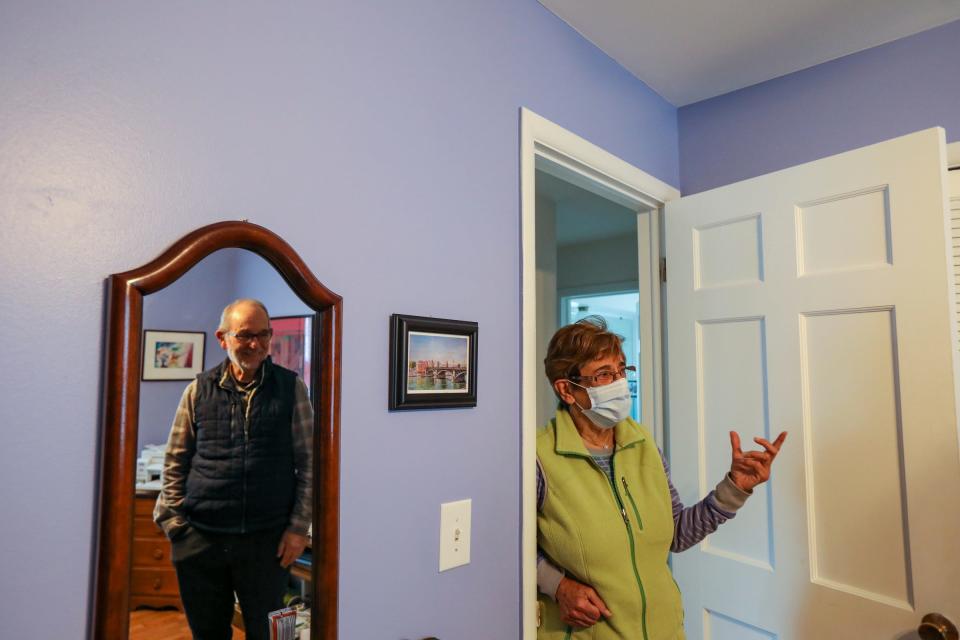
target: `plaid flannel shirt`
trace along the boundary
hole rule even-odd
[[[170,539],[189,526],[182,512],[185,495],[186,482],[196,445],[196,434],[194,426],[194,411],[197,383],[195,379],[185,389],[176,411],[165,454],[162,488],[154,509],[154,519]],[[287,530],[305,536],[312,522],[312,503],[313,411],[305,383],[298,376],[295,386],[295,400],[291,428],[296,476],[295,499]],[[237,384],[227,367],[219,382],[221,387],[240,391],[246,412],[255,391],[261,383],[263,367],[253,384],[245,388]]]

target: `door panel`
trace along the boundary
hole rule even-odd
[[[729,430],[738,429],[746,445],[755,435],[772,439],[783,429],[791,431],[770,482],[757,489],[739,515],[698,546],[672,558],[676,577],[683,592],[689,638],[845,638],[898,639],[911,637],[923,614],[934,610],[960,622],[960,473],[951,331],[952,280],[946,207],[944,131],[932,129],[671,202],[666,209],[670,449],[674,481],[687,504],[703,497],[730,466]]]
[[[702,391],[702,414],[704,446],[700,453],[729,449],[726,424],[763,424],[767,411],[767,393],[765,381],[765,323],[762,317],[702,321],[696,324],[697,352],[701,354],[696,384]],[[770,519],[768,487],[762,486],[755,491],[752,507],[703,542],[703,551],[769,570],[773,561],[773,542]],[[703,455],[697,465],[706,471],[700,477],[700,492],[704,494],[710,490],[709,479],[720,479],[729,469],[729,458]]]
[[[802,314],[800,319],[802,392],[804,396],[807,455],[805,470],[807,477],[811,580],[820,585],[905,609],[910,609],[912,588],[906,542],[909,531],[902,485],[904,479],[898,408],[899,392],[897,374],[894,311],[889,309]],[[862,425],[854,429],[837,429],[837,425]],[[851,391],[864,401],[852,402]],[[837,358],[838,353],[850,353],[853,357]],[[855,476],[840,483],[835,480]]]

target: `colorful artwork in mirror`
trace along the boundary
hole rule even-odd
[[[303,316],[287,316],[271,318],[271,326],[273,330],[273,337],[271,343],[271,357],[274,363],[296,372],[303,380],[308,390],[311,390],[311,367],[310,367],[312,348],[311,342],[313,317],[309,315]]]

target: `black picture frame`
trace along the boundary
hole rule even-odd
[[[390,319],[389,378],[389,410],[436,409],[474,407],[477,403],[477,346],[478,324],[474,322],[398,314],[392,314]],[[465,345],[465,362],[459,362],[463,350]],[[437,354],[437,361],[428,356],[432,353]],[[442,354],[454,354],[447,357]]]

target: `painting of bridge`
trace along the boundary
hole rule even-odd
[[[467,390],[470,374],[468,365],[469,359],[469,336],[410,331],[408,335],[407,362],[407,392],[412,394],[421,393],[463,393]]]

